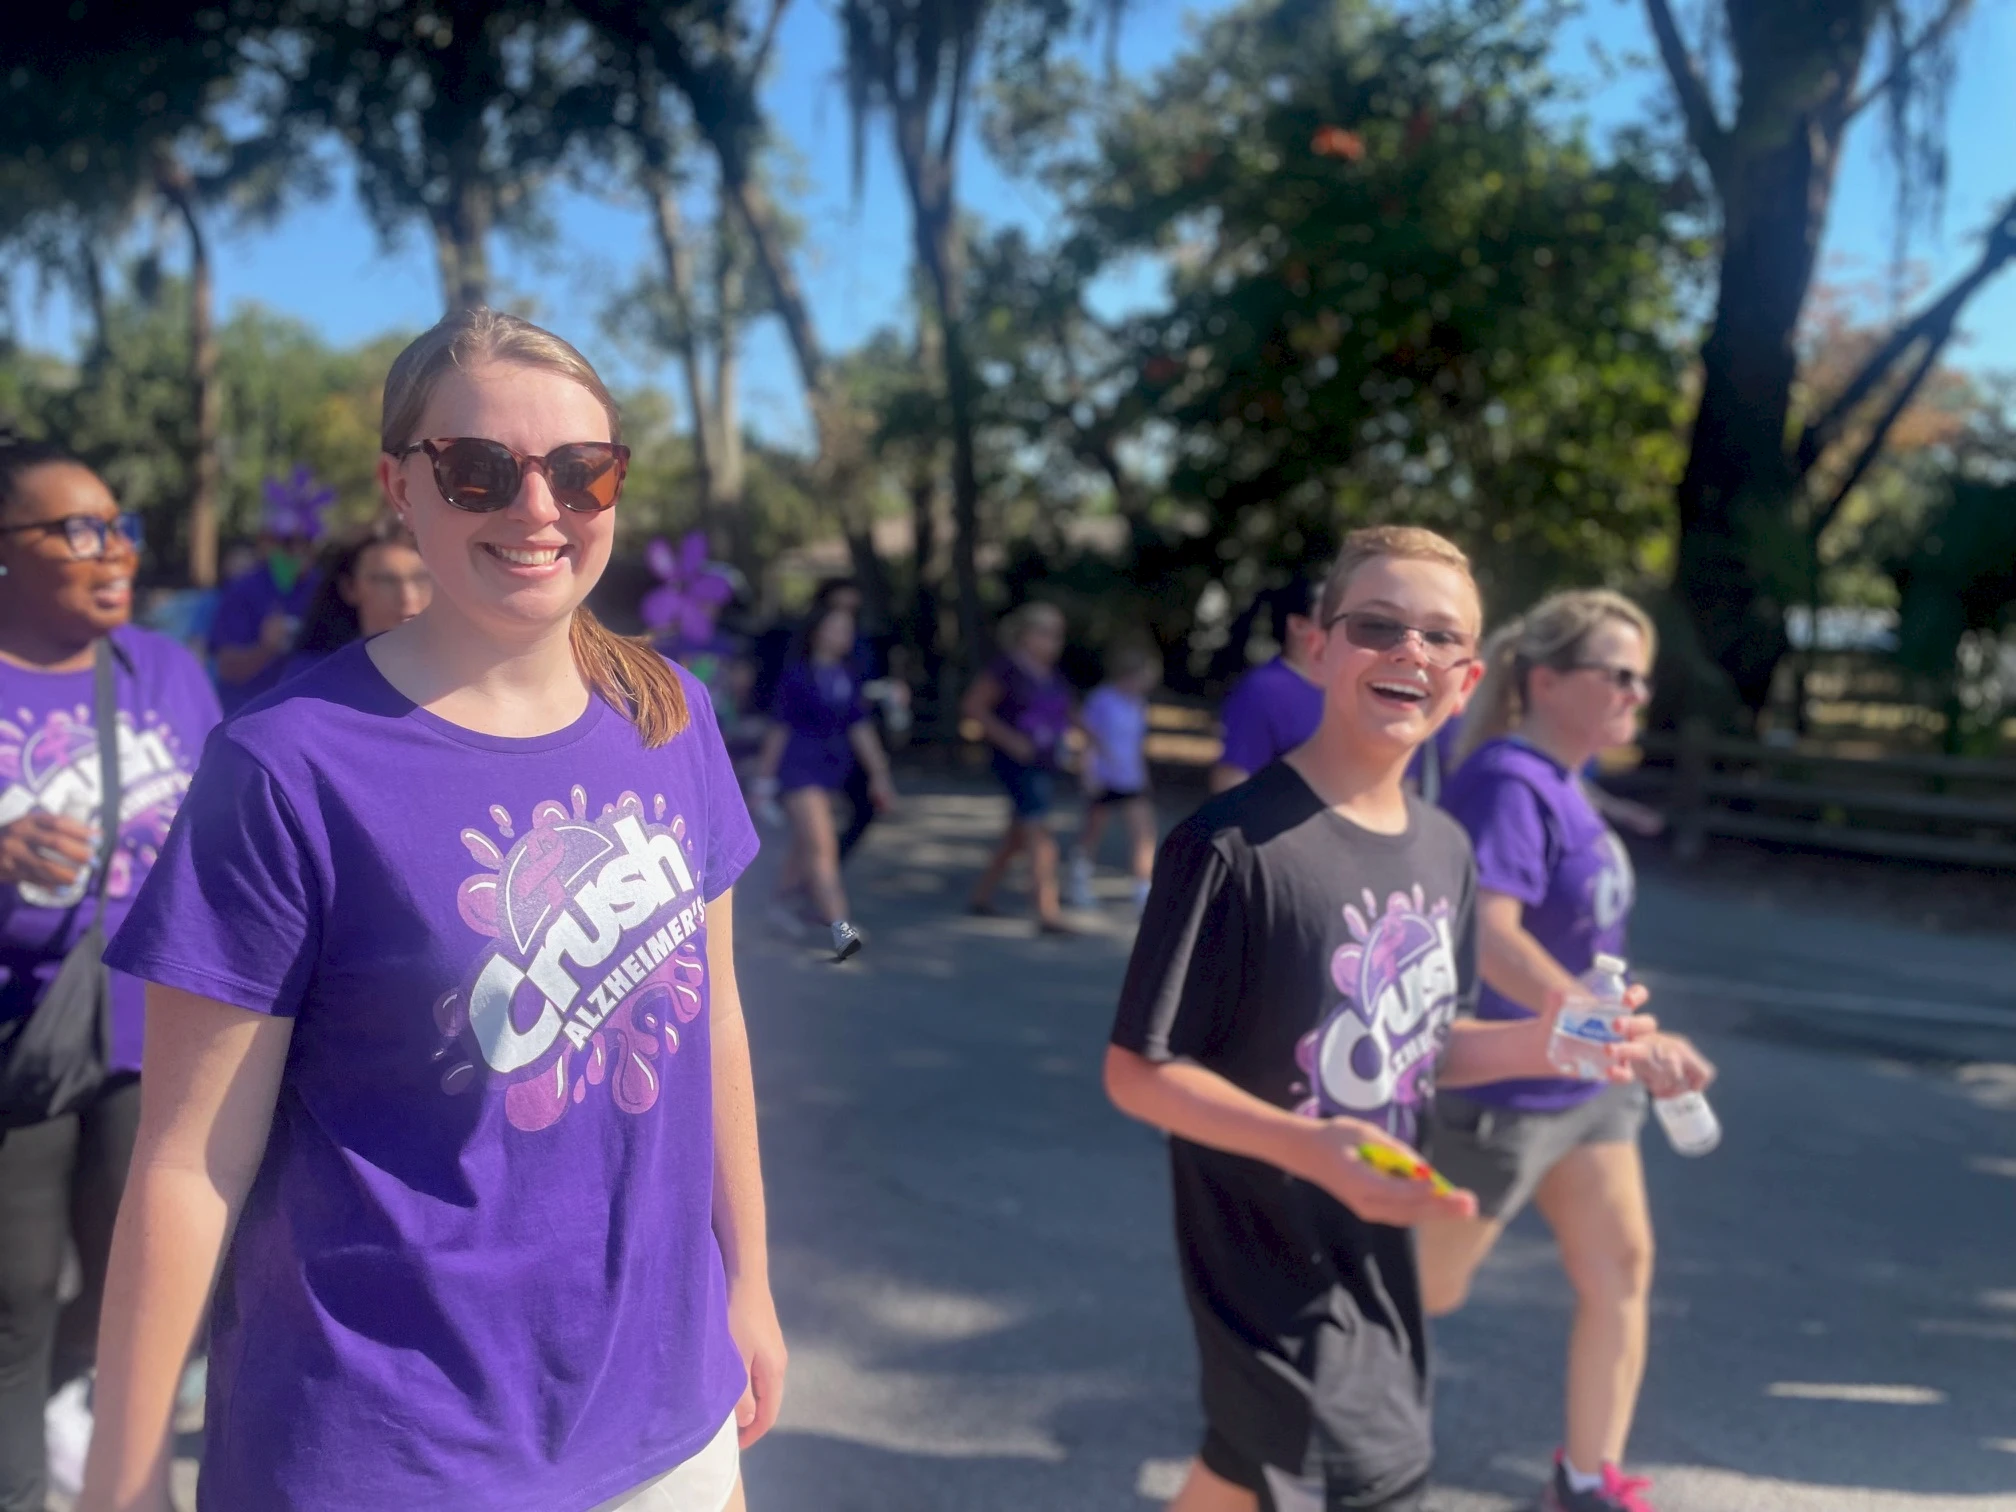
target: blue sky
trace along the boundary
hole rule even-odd
[[[829,2],[798,0],[785,23],[767,95],[778,135],[793,148],[803,192],[793,207],[808,229],[805,281],[826,347],[843,350],[883,324],[901,320],[909,262],[908,210],[882,134],[871,137],[865,181],[857,198],[851,183],[848,115],[839,80],[838,36]],[[295,211],[273,229],[223,235],[216,250],[217,285],[225,310],[247,299],[306,320],[335,342],[423,326],[438,314],[438,287],[431,255],[418,233],[386,250],[347,192]],[[1942,218],[1914,234],[1910,255],[1939,283],[1967,264],[1988,212],[2016,187],[2008,146],[2016,137],[2016,102],[2005,82],[2016,75],[2016,8],[1990,1],[1966,23],[1950,117],[1951,181]],[[493,252],[501,293],[596,353],[612,356],[598,320],[611,292],[652,256],[641,213],[569,191],[552,200],[561,241],[537,250],[501,243]],[[1557,66],[1588,87],[1582,110],[1596,131],[1643,116],[1665,98],[1640,0],[1587,0],[1587,10],[1556,39]],[[1874,110],[1851,136],[1830,224],[1822,274],[1843,281],[1881,282],[1891,255],[1895,182]],[[744,409],[755,429],[780,440],[804,435],[803,407],[781,333],[768,324],[751,334]],[[2016,268],[1970,305],[1955,359],[1966,366],[2016,371]],[[1152,70],[1183,46],[1192,19],[1220,5],[1134,0],[1122,33],[1121,62],[1128,72]],[[1041,227],[1049,212],[1040,190],[1005,178],[976,146],[962,159],[963,199],[977,217]],[[72,313],[60,299],[37,301],[25,275],[12,288],[18,329],[35,345],[64,350],[73,347]],[[676,391],[671,369],[639,369],[622,359],[608,363],[619,380],[656,382]],[[1607,80],[1590,61],[1592,44],[1629,63]]]

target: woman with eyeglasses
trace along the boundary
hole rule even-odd
[[[1593,590],[1556,594],[1495,633],[1485,648],[1486,675],[1471,700],[1442,804],[1471,835],[1477,861],[1481,1019],[1530,1018],[1571,993],[1599,954],[1624,958],[1634,884],[1630,856],[1593,804],[1581,774],[1599,751],[1631,742],[1650,694],[1655,628],[1639,606],[1613,592]],[[1448,1180],[1478,1195],[1476,1219],[1436,1219],[1419,1229],[1422,1284],[1430,1315],[1454,1311],[1505,1226],[1530,1199],[1550,1224],[1577,1299],[1567,1356],[1566,1433],[1542,1505],[1549,1512],[1650,1512],[1647,1483],[1620,1470],[1646,1360],[1653,1239],[1638,1141],[1647,1106],[1645,1086],[1550,1078],[1508,1081],[1439,1093],[1431,1155]],[[1665,1058],[1645,1073],[1654,1093],[1706,1085],[1714,1072],[1683,1039],[1668,1037]]]
[[[407,530],[394,523],[342,541],[326,554],[318,570],[319,586],[308,607],[296,646],[280,674],[282,683],[354,641],[372,637],[399,626],[425,609],[432,596],[432,579]]]
[[[170,638],[130,625],[139,530],[95,472],[56,446],[0,435],[0,1061],[94,917],[102,879],[108,928],[124,917],[153,861],[218,713],[217,698],[197,658]],[[81,1109],[0,1133],[0,1510],[41,1512],[45,1495],[45,1401],[61,1390],[46,1426],[60,1488],[73,1493],[90,1424],[77,1383],[92,1363],[107,1254],[138,1120],[143,1005],[140,981],[114,974],[108,1079]],[[110,658],[119,738],[120,824],[106,874],[100,878],[101,774],[96,730],[97,660]],[[67,1250],[74,1245],[82,1269],[83,1292],[59,1307],[59,1285]]]
[[[237,716],[214,739],[160,864],[110,954],[150,985],[149,1104],[114,1245],[93,1449],[82,1512],[163,1507],[174,1379],[215,1279],[201,1505],[317,1512],[419,1507],[434,1512],[722,1512],[743,1507],[738,1455],[776,1420],[786,1358],[770,1290],[749,1045],[734,973],[732,887],[758,846],[704,690],[645,643],[612,635],[581,606],[608,564],[627,461],[610,392],[575,348],[527,322],[481,308],[454,313],[399,354],[385,382],[378,481],[435,581],[429,607],[403,625],[342,649]]]

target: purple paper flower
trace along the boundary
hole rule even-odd
[[[683,643],[690,646],[704,643],[712,634],[716,615],[732,596],[732,586],[727,578],[709,566],[705,536],[698,530],[687,535],[676,548],[663,538],[654,538],[646,548],[646,560],[661,583],[646,595],[640,609],[646,627],[656,632],[671,632]]]
[[[283,539],[316,540],[323,531],[322,513],[335,499],[335,490],[318,484],[310,468],[303,464],[297,466],[288,478],[268,477],[262,485],[265,498],[264,528],[267,534]]]

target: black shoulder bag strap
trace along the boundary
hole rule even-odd
[[[119,845],[122,796],[118,738],[116,671],[117,654],[108,635],[98,639],[94,653],[94,713],[101,786],[100,819],[101,838],[97,859],[98,874],[94,891],[94,915],[90,930],[102,936],[105,907],[113,858]],[[111,1045],[110,994],[101,995],[98,1026],[100,1055],[109,1058]]]

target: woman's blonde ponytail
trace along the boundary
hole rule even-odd
[[[687,727],[691,718],[683,685],[675,671],[646,640],[618,635],[603,626],[585,606],[575,610],[570,627],[570,645],[582,677],[594,692],[629,716],[646,748],[662,747]]]
[[[1469,702],[1458,735],[1454,760],[1460,762],[1481,745],[1514,729],[1523,715],[1524,668],[1521,664],[1519,645],[1526,628],[1524,619],[1515,619],[1489,635],[1480,655],[1486,670]]]

